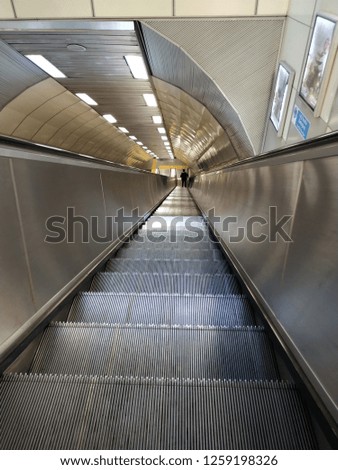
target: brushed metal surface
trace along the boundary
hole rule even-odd
[[[75,216],[85,217],[88,221],[93,214],[98,218],[99,226],[99,233],[103,232],[104,218],[105,214],[99,172],[94,170],[65,165],[29,161],[15,160],[13,163],[14,173],[18,189],[18,195],[22,218],[24,235],[31,267],[32,280],[36,297],[37,309],[41,307],[106,247],[108,243],[101,244],[90,241],[84,244],[81,239],[81,227],[79,222],[74,225],[74,242],[46,243],[45,238],[48,233],[45,223],[50,216],[58,216],[67,217],[67,208],[74,208]]]
[[[249,218],[256,215],[266,217],[270,206],[277,206],[278,219],[285,215],[292,215],[292,220],[284,226],[292,239],[292,243],[286,243],[280,239],[276,242],[267,240],[260,243],[254,243],[246,239],[239,242],[230,241],[230,236],[237,232],[236,224],[229,224],[229,232],[222,231],[219,223],[213,224],[238,265],[249,279],[254,290],[267,306],[270,320],[296,359],[298,363],[336,421],[338,417],[338,318],[337,314],[338,248],[337,224],[338,206],[338,156],[325,157],[326,152],[338,154],[338,145],[331,144],[315,150],[319,158],[315,159],[310,149],[307,160],[291,162],[275,165],[273,161],[259,162],[249,168],[199,175],[191,191],[204,212],[214,207],[215,214],[222,218],[238,216],[239,226],[244,226]],[[263,233],[267,233],[267,224],[263,229]],[[261,232],[257,226],[257,235]]]
[[[171,189],[173,181],[161,176],[135,170],[120,169],[109,166],[86,163],[67,157],[48,157],[48,149],[35,150],[36,160],[34,162],[34,151],[30,150],[29,158],[8,158],[9,142],[3,150],[0,145],[0,185],[1,196],[0,213],[3,222],[0,237],[1,272],[0,281],[0,319],[1,323],[0,338],[0,357],[11,347],[11,341],[32,325],[46,306],[64,292],[68,285],[76,276],[80,276],[113,243],[117,241],[116,232],[112,232],[110,242],[98,243],[89,238],[89,243],[82,243],[80,235],[82,230],[79,224],[75,224],[74,243],[47,244],[44,240],[48,233],[45,226],[46,220],[53,215],[67,216],[67,207],[73,207],[75,215],[89,218],[96,215],[98,222],[99,234],[104,235],[104,216],[108,214],[115,217],[117,208],[124,207],[127,214],[139,206],[139,218],[154,207]],[[17,206],[9,166],[12,165],[17,193]],[[125,231],[132,226],[130,224],[124,227]],[[27,272],[27,264],[31,269]]]
[[[7,431],[4,436],[3,449],[72,449],[76,450],[103,449],[162,449],[171,450],[232,449],[259,450],[283,449],[287,450],[313,449],[317,448],[311,427],[295,385],[284,382],[264,381],[259,382],[213,381],[193,379],[175,379],[120,377],[100,377],[13,374],[6,374],[0,383],[0,396],[3,406],[3,426]]]
[[[20,216],[17,211],[17,207],[10,166],[10,161],[6,159],[0,159],[0,218],[1,222],[0,239],[0,310],[1,320],[0,337],[2,341],[8,338],[13,330],[17,328],[19,324],[35,312],[35,306],[33,300],[28,269],[20,225]]]

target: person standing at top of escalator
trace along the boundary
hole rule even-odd
[[[188,174],[185,170],[184,168],[180,176],[182,183],[182,187],[187,187]]]

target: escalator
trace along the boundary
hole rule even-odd
[[[95,275],[89,291],[79,293],[74,300],[66,322],[53,322],[45,330],[28,372],[3,374],[0,384],[1,408],[1,449],[313,449],[317,447],[309,416],[295,385],[282,379],[272,345],[263,327],[257,323],[249,302],[217,245],[210,235],[207,226],[186,189],[177,187],[132,238],[109,260],[104,271]]]

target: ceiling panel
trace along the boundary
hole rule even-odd
[[[135,18],[149,16],[147,17],[160,16],[171,16],[173,13],[173,3],[177,0],[129,0],[117,1],[97,0],[93,0],[94,3],[95,15],[99,17],[108,17],[112,18],[123,17],[130,17]]]
[[[229,0],[225,1],[215,0],[195,0],[192,2],[185,0],[175,0],[175,10],[176,16],[186,16],[190,17],[197,16],[208,16],[211,14],[217,16],[249,16],[255,14],[256,0]]]
[[[65,18],[69,17],[78,18],[93,17],[93,12],[91,0],[57,0],[57,2],[53,1],[39,0],[30,1],[24,0],[13,0],[13,4],[18,18]]]
[[[13,7],[11,1],[12,0],[0,0],[0,18],[6,19],[15,18]]]

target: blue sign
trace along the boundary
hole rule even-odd
[[[301,111],[298,107],[299,106],[295,106],[293,112],[293,116],[292,121],[299,133],[302,137],[304,139],[306,139],[310,128],[310,122]]]

